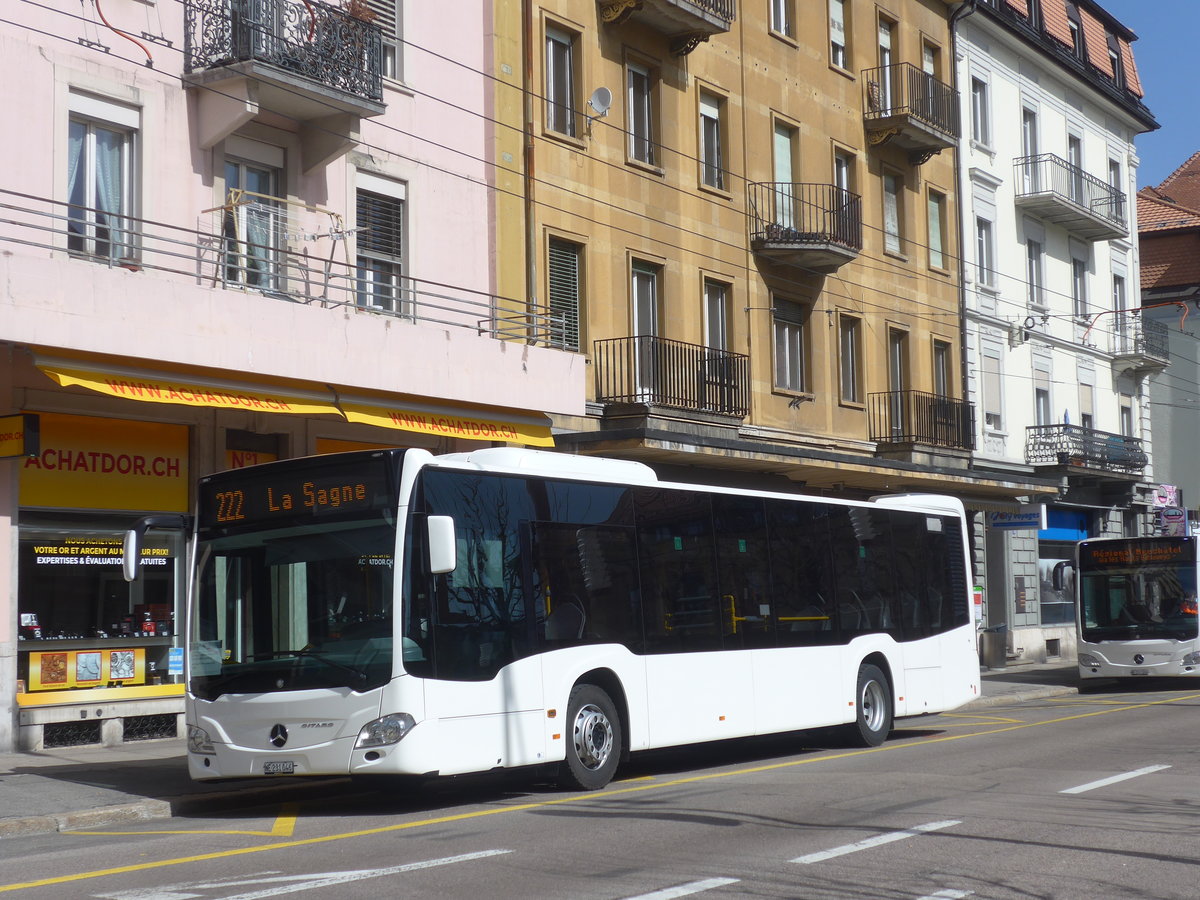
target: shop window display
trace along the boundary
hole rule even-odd
[[[23,526],[20,531],[18,573],[19,623],[18,675],[29,693],[108,687],[124,687],[169,683],[168,662],[170,648],[176,645],[175,618],[177,588],[181,583],[180,539],[177,535],[148,536],[142,553],[142,578],[132,585],[125,583],[121,571],[123,532],[118,530]]]

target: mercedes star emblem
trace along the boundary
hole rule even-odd
[[[278,748],[282,748],[286,743],[288,739],[288,732],[286,727],[281,724],[275,724],[270,731],[270,743]]]

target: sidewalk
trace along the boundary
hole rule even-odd
[[[183,740],[156,740],[105,747],[56,748],[35,754],[0,754],[0,838],[92,827],[103,827],[200,811],[207,805],[217,805],[235,794],[244,802],[248,793],[260,794],[265,804],[284,784],[261,779],[206,783],[192,782],[187,774]],[[981,671],[981,697],[967,706],[967,710],[1077,692],[1077,666],[1073,664],[1029,664]],[[334,791],[345,786],[345,778],[318,779]]]

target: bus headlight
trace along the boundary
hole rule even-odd
[[[361,729],[356,742],[356,749],[384,746],[399,743],[415,725],[415,719],[408,713],[398,713],[385,716],[368,723]]]
[[[1096,667],[1100,666],[1100,661],[1095,657],[1089,654],[1082,653],[1078,655],[1078,662],[1081,666],[1092,667]]]
[[[204,755],[215,755],[215,749],[207,732],[201,728],[194,726],[188,726],[187,735],[187,748],[189,752]]]

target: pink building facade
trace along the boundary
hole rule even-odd
[[[584,404],[584,359],[557,346],[553,329],[519,299],[495,296],[487,65],[490,2],[469,4],[481,27],[445,29],[439,5],[379,0],[337,6],[311,0],[97,0],[69,9],[19,3],[0,30],[0,69],[9,124],[21,139],[6,141],[8,179],[0,187],[0,609],[0,751],[175,735],[182,701],[180,638],[185,571],[181,539],[167,532],[152,540],[143,580],[130,589],[119,576],[120,532],[137,515],[191,510],[197,476],[259,461],[371,446],[423,447],[440,453],[488,443],[551,444],[549,414],[580,415]]]

